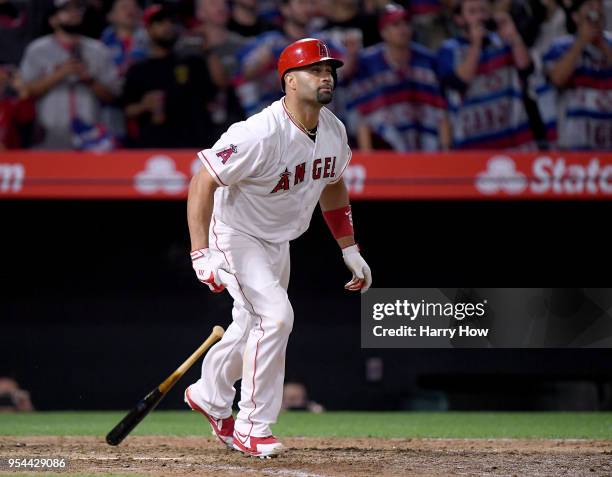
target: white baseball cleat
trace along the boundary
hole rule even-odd
[[[263,459],[277,456],[285,450],[285,448],[281,442],[274,436],[261,437],[257,437],[246,435],[234,430],[233,439],[233,448],[242,452],[243,454],[258,457]]]
[[[233,443],[234,421],[233,415],[223,419],[218,419],[206,412],[193,401],[190,396],[190,389],[189,387],[185,390],[184,401],[188,404],[191,409],[200,413],[207,419],[212,429],[214,435],[226,446],[230,449],[234,450]]]

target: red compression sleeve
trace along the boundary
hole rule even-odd
[[[325,220],[335,239],[340,239],[338,238],[354,235],[351,207],[352,206],[348,205],[337,209],[322,212]]]

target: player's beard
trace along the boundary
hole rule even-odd
[[[317,92],[316,98],[318,103],[324,105],[328,104],[332,101],[333,97],[333,91],[328,92],[326,91],[321,91],[320,88]]]

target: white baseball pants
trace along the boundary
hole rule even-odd
[[[290,271],[289,242],[278,244],[263,241],[238,231],[220,222],[213,217],[210,233],[210,248],[223,252],[235,280],[225,284],[234,301],[232,313],[233,320],[221,340],[209,350],[203,362],[201,379],[191,387],[195,401],[207,412],[217,418],[230,417],[235,393],[234,383],[242,377],[240,408],[235,425],[236,430],[250,436],[259,437],[272,435],[270,425],[276,422],[282,403],[286,347],[293,324],[293,312],[287,293]]]

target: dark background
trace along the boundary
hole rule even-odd
[[[4,201],[0,201],[1,234],[0,251],[0,375],[12,375],[30,393],[37,409],[127,409],[177,367],[209,334],[213,324],[229,325],[231,304],[228,294],[212,295],[195,280],[188,257],[189,244],[184,201]],[[545,349],[360,350],[359,297],[343,291],[343,284],[350,278],[335,244],[317,211],[308,232],[292,244],[292,273],[289,293],[297,316],[287,355],[287,379],[305,382],[311,398],[331,409],[612,409],[612,351],[607,349]],[[423,202],[356,202],[353,206],[357,237],[372,269],[375,287],[603,287],[611,285],[612,256],[607,228],[612,212],[612,202]],[[160,405],[166,408],[181,408],[182,389],[199,375],[198,363]],[[381,377],[366,373],[367,369],[382,371]]]

